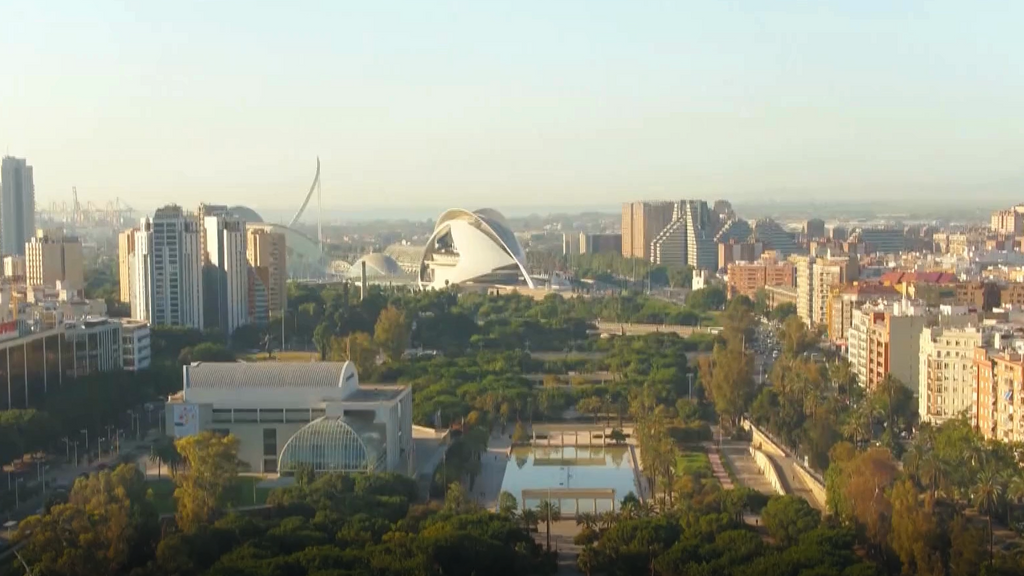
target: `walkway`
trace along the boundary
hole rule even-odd
[[[719,455],[716,451],[714,445],[710,443],[703,443],[702,445],[707,453],[714,478],[719,482],[723,489],[729,490],[733,488],[733,483]]]
[[[781,479],[788,494],[799,496],[805,499],[811,506],[816,508],[820,511],[824,512],[824,507],[818,503],[817,499],[807,486],[801,477],[796,473],[795,469],[797,465],[793,459],[789,457],[780,457],[774,454],[765,453],[771,458],[782,472],[782,477]]]
[[[727,440],[722,442],[722,453],[735,473],[739,482],[743,486],[757,491],[769,496],[777,494],[771,485],[761,473],[749,451],[749,443]]]

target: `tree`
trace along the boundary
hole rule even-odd
[[[687,306],[692,309],[699,312],[703,312],[720,309],[726,303],[726,296],[725,291],[719,286],[713,285],[704,288],[692,291],[687,297],[686,302]]]
[[[378,349],[370,335],[364,332],[353,332],[347,336],[341,337],[333,337],[329,348],[328,359],[332,361],[352,361],[356,368],[361,377],[371,374],[376,364]]]
[[[234,362],[236,359],[233,353],[226,348],[223,344],[208,342],[203,342],[193,347],[183,349],[179,357],[179,361],[183,364],[188,364],[194,362]]]
[[[891,490],[892,512],[892,521],[890,544],[899,557],[903,567],[903,574],[910,576],[921,574],[943,574],[942,556],[939,550],[935,549],[932,545],[937,538],[937,523],[932,510],[933,506],[930,499],[922,503],[918,490],[910,480],[901,480]]]
[[[176,517],[179,528],[186,532],[193,532],[212,521],[219,510],[223,508],[226,490],[235,481],[242,466],[238,456],[239,440],[231,434],[225,436],[209,431],[203,431],[197,435],[185,437],[177,440],[174,445],[188,468],[175,476],[177,509]]]
[[[623,431],[617,428],[612,430],[609,434],[608,439],[618,444],[622,444],[626,441],[626,437]]]
[[[815,340],[814,335],[808,331],[802,319],[794,315],[792,315],[786,318],[779,333],[779,338],[782,342],[783,354],[789,357],[794,357],[802,354],[815,344]]]
[[[507,515],[514,515],[518,509],[518,502],[514,495],[507,491],[501,491],[498,500],[498,512]]]
[[[897,477],[898,469],[889,451],[883,448],[876,447],[859,454],[842,466],[844,478],[840,481],[843,499],[853,519],[862,526],[869,540],[880,549],[887,543],[891,523],[892,505],[886,494]]]
[[[770,535],[779,543],[786,546],[794,545],[803,534],[812,530],[818,526],[821,520],[820,513],[811,507],[803,497],[788,495],[772,497],[762,512],[762,517],[765,527]]]
[[[374,331],[374,341],[387,359],[393,362],[399,360],[408,347],[411,331],[404,312],[390,305],[379,314]]]
[[[769,314],[769,319],[776,322],[783,322],[791,316],[795,316],[797,313],[796,304],[791,302],[784,302],[774,307]]]
[[[595,424],[597,423],[599,415],[602,409],[603,405],[602,399],[597,396],[588,396],[579,400],[576,407],[577,412],[585,414],[591,414],[594,418]]]
[[[527,432],[522,422],[517,422],[514,428],[512,438],[513,444],[519,445],[528,444],[530,441],[530,436]]]
[[[150,462],[158,464],[158,478],[160,473],[160,464],[166,465],[172,477],[176,476],[179,467],[182,461],[181,455],[178,451],[172,438],[163,436],[153,442],[151,450]]]
[[[134,465],[123,465],[113,470],[109,470],[77,480],[66,503],[56,504],[45,515],[29,517],[20,524],[18,538],[26,543],[21,555],[37,574],[64,574],[74,576],[128,573],[133,567],[142,565],[153,552],[153,544],[159,535],[156,511],[148,497],[144,475]]]
[[[470,504],[470,498],[464,487],[458,482],[452,482],[449,485],[445,494],[445,509],[458,512],[465,510]]]
[[[752,361],[738,340],[732,339],[723,344],[716,345],[710,361],[701,364],[701,380],[706,383],[717,413],[728,422],[730,426],[734,426],[749,404],[753,392]]]
[[[989,547],[990,565],[993,560],[994,535],[992,528],[992,518],[1001,500],[1004,489],[1001,478],[991,470],[986,470],[979,476],[973,491],[973,500],[979,511],[987,515],[988,519]]]
[[[546,547],[549,552],[551,549],[550,534],[551,522],[561,520],[560,508],[558,504],[545,499],[541,501],[538,510],[538,515],[544,520],[546,527]]]

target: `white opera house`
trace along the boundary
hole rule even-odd
[[[434,230],[425,247],[419,268],[419,285],[424,288],[439,288],[459,284],[474,284],[511,286],[524,285],[532,289],[535,285],[526,268],[525,253],[501,214],[491,208],[472,211],[461,209],[452,209],[444,212],[437,220]]]
[[[183,366],[183,389],[167,403],[168,434],[179,438],[208,430],[233,435],[240,440],[239,458],[255,473],[288,475],[303,465],[311,466],[315,472],[396,472],[411,475],[415,474],[415,450],[413,441],[411,389],[407,386],[389,385],[360,385],[355,367],[351,362],[286,363],[280,362],[199,363]]]

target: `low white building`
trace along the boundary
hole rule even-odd
[[[412,400],[410,387],[393,385],[360,385],[355,367],[351,362],[267,363],[195,363],[183,367],[183,391],[169,399],[166,411],[168,433],[180,438],[207,430],[233,435],[240,440],[239,458],[249,465],[250,471],[265,474],[290,474],[303,465],[310,465],[315,472],[352,472],[389,471],[414,475],[415,456],[412,435]]]

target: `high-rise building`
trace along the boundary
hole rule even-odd
[[[604,233],[589,234],[587,233],[580,233],[579,248],[581,254],[616,253],[618,254],[622,252],[622,248],[623,238],[622,234]]]
[[[676,204],[668,201],[641,201],[623,204],[622,211],[622,257],[650,260],[650,246],[655,237],[672,221],[676,208]]]
[[[856,284],[852,285],[834,286],[830,289],[827,316],[828,337],[834,343],[844,346],[852,321],[853,311],[859,309],[870,301],[881,301],[890,302],[900,299],[900,293],[893,287],[880,284]]]
[[[770,218],[755,221],[752,227],[752,237],[757,240],[763,242],[766,250],[769,249],[775,250],[780,260],[794,254],[797,250],[797,245],[792,234],[787,231],[780,225]]]
[[[197,217],[201,228],[205,226],[205,219],[210,216],[219,216],[227,214],[229,208],[225,205],[216,205],[201,203],[198,208],[197,213]],[[207,245],[207,238],[205,233],[200,235],[200,247],[204,266],[209,265],[210,263],[209,247]]]
[[[119,281],[119,301],[127,303],[131,301],[131,263],[134,253],[134,246],[136,229],[128,229],[119,233],[118,240],[118,259]]]
[[[679,204],[679,216],[686,224],[686,263],[694,269],[716,271],[718,262],[718,251],[715,237],[718,227],[717,219],[704,200],[687,200]]]
[[[1024,204],[1019,204],[1010,209],[994,211],[991,216],[990,226],[994,233],[1015,237],[1024,235]]]
[[[26,281],[29,286],[55,286],[59,281],[64,288],[84,289],[84,262],[81,242],[75,237],[65,236],[62,230],[47,230],[40,229],[25,245]]]
[[[581,239],[585,235],[575,232],[567,232],[563,234],[563,255],[568,256],[581,254]]]
[[[811,326],[826,323],[828,319],[828,307],[831,288],[842,285],[857,278],[857,260],[845,257],[836,258],[821,258],[813,259],[811,263],[812,286],[811,303]]]
[[[868,253],[896,254],[904,251],[906,247],[906,238],[903,230],[898,228],[861,228],[856,232],[859,241],[866,244]]]
[[[795,255],[789,257],[789,261],[793,263],[795,267],[795,285],[797,294],[796,309],[798,317],[809,327],[812,326],[813,316],[812,312],[813,308],[813,269],[814,257],[805,255]]]
[[[32,167],[23,159],[5,156],[0,164],[0,253],[7,255],[24,255],[25,245],[35,230],[35,193]]]
[[[209,274],[205,274],[204,282],[210,281],[206,287],[207,301],[203,303],[216,315],[216,319],[208,319],[208,322],[214,321],[227,335],[231,335],[238,327],[249,323],[248,291],[249,285],[247,250],[247,240],[245,222],[239,218],[229,215],[205,216],[204,222]]]
[[[201,227],[195,217],[174,204],[157,210],[152,218],[143,218],[135,235],[133,256],[130,263],[132,318],[149,321],[152,326],[171,325],[204,329],[202,257],[200,238],[202,234]]]
[[[803,228],[804,236],[808,239],[819,239],[825,237],[825,222],[820,219],[814,218],[806,221]]]
[[[1000,335],[996,334],[992,347],[977,347],[974,351],[974,383],[977,393],[975,422],[980,433],[987,439],[993,439],[1005,442],[1024,442],[1024,420],[1020,416],[1024,411],[1024,396],[1019,389],[1024,378],[1024,357],[1020,349],[1000,346]]]
[[[718,242],[718,270],[727,269],[733,262],[754,262],[759,260],[763,252],[763,243],[759,242],[742,242],[731,241],[727,242]]]
[[[264,326],[269,322],[270,312],[267,287],[270,283],[270,273],[268,268],[264,266],[248,266],[248,313],[251,323],[260,326]]]
[[[248,229],[247,248],[247,260],[251,267],[265,267],[269,275],[266,280],[267,298],[267,305],[271,316],[282,315],[287,303],[287,259],[286,238],[283,233],[273,232],[263,229]]]
[[[3,257],[3,274],[5,278],[12,282],[24,282],[26,275],[26,264],[24,255],[8,255]]]
[[[845,241],[848,239],[849,233],[848,229],[846,227],[839,225],[835,225],[828,229],[829,238],[835,241]]]
[[[687,262],[687,244],[686,221],[682,219],[676,219],[667,225],[651,242],[650,257],[652,263],[662,265],[686,266]]]
[[[919,414],[922,421],[940,424],[946,420],[965,414],[976,421],[975,403],[977,392],[973,371],[974,361],[974,349],[983,345],[983,333],[976,327],[955,328],[927,327],[921,333],[919,379]]]

